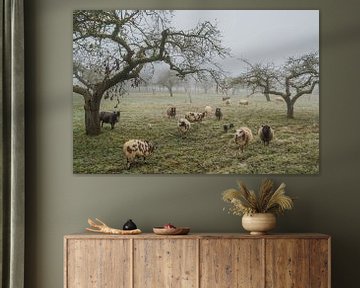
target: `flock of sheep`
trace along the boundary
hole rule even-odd
[[[154,151],[155,147],[151,141],[136,139],[132,139],[123,144],[123,150],[127,163],[127,169],[129,169],[136,158],[142,158],[145,160],[147,156],[151,155]],[[193,123],[200,122],[207,116],[215,115],[216,120],[221,120],[223,117],[223,113],[220,108],[216,108],[214,114],[211,106],[206,106],[203,112],[187,112],[184,117],[179,119],[177,122],[177,127],[180,134],[183,138],[191,129]],[[243,152],[246,147],[254,138],[253,134],[250,128],[246,127],[241,127],[235,130],[233,140],[238,146],[240,151]],[[120,112],[101,112],[99,113],[101,127],[105,123],[111,124],[111,129],[113,129],[116,123],[119,122]],[[274,130],[268,125],[261,125],[258,131],[258,135],[264,145],[268,145],[274,136]],[[176,114],[176,107],[172,106],[167,109],[166,113],[168,118],[175,118]],[[235,126],[231,123],[223,125],[224,132],[227,132]],[[242,105],[248,105],[243,103],[242,103]]]
[[[178,129],[180,133],[184,135],[190,130],[191,126],[191,122],[201,122],[205,116],[212,114],[213,110],[211,106],[206,106],[203,112],[187,112],[185,115],[185,119],[181,117],[178,121]],[[253,135],[251,129],[247,127],[241,127],[237,129],[234,135],[234,141],[238,146],[242,153],[245,147],[253,140]],[[265,145],[269,145],[270,141],[273,139],[274,133],[273,129],[268,125],[261,125],[258,131],[258,135]],[[168,118],[175,117],[176,113],[176,107],[169,107],[167,111]],[[216,108],[215,112],[215,116],[217,120],[221,120],[223,118],[223,114],[220,108]],[[234,128],[234,124],[231,123],[223,125],[224,132],[228,132],[229,129]]]

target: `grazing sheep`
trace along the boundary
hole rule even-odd
[[[275,98],[275,101],[279,103],[281,103],[285,102],[283,98],[284,97],[279,96]]]
[[[253,135],[251,131],[248,127],[242,127],[238,129],[237,128],[234,138],[235,143],[239,145],[239,149],[243,152],[245,147],[246,147],[253,138]]]
[[[123,151],[125,155],[127,162],[127,169],[130,169],[130,167],[135,158],[139,157],[143,157],[143,158],[145,162],[145,158],[153,153],[154,149],[155,148],[153,143],[145,140],[132,139],[128,141],[123,145]]]
[[[201,112],[187,112],[185,115],[185,117],[188,121],[193,122],[201,122],[202,120],[205,116],[205,112],[199,113]]]
[[[205,109],[205,115],[207,116],[211,116],[213,112],[213,110],[211,106],[206,106]]]
[[[108,123],[111,125],[111,129],[114,129],[115,123],[119,122],[120,115],[120,111],[108,112],[102,111],[101,113],[100,111],[99,117],[101,126],[102,128],[104,123]]]
[[[221,110],[221,108],[216,108],[215,113],[216,118],[219,120],[221,120],[223,116],[223,114]]]
[[[225,101],[230,99],[230,96],[226,96],[222,97],[222,100]]]
[[[234,124],[232,123],[228,123],[230,124],[224,124],[223,127],[225,133],[227,133],[229,129],[233,128],[234,126]]]
[[[190,130],[191,126],[190,122],[186,119],[183,118],[179,119],[179,120],[177,124],[179,132],[183,135],[184,135]]]
[[[167,109],[167,114],[168,118],[175,118],[176,114],[176,107],[172,106]]]
[[[246,99],[241,99],[239,102],[240,105],[248,105],[249,103],[250,102]]]
[[[269,145],[270,141],[273,139],[274,133],[273,129],[268,125],[263,125],[259,128],[258,133],[258,134],[261,140],[263,141],[264,145]]]
[[[227,105],[230,105],[231,104],[231,100],[229,99],[225,101],[226,106]]]

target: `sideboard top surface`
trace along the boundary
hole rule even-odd
[[[70,234],[64,236],[65,239],[162,239],[166,238],[167,239],[171,238],[178,239],[209,239],[213,238],[220,239],[218,238],[225,239],[328,239],[331,237],[329,235],[317,233],[293,233],[279,234],[253,235],[242,233],[190,233],[187,235],[157,235],[153,233],[144,233],[136,235],[118,235],[95,233],[91,233],[86,232],[82,233],[78,233]]]

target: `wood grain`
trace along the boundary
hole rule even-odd
[[[264,262],[263,259],[263,247],[261,239],[203,239],[200,245],[200,287],[227,288],[245,287],[248,288],[260,288],[264,286],[263,271]]]
[[[329,256],[330,254],[328,242],[327,240],[319,239],[310,240],[310,287],[315,288],[329,288],[328,283],[330,268],[330,261]]]
[[[146,234],[127,236],[120,235],[82,234],[66,235],[64,241],[64,288],[167,288],[253,288],[331,288],[331,256],[330,237],[322,234],[275,234],[256,236],[251,236],[247,234],[228,234],[202,233],[179,236]]]
[[[65,287],[68,288],[127,288],[131,287],[131,275],[130,240],[67,240],[67,279],[65,279]]]
[[[309,245],[310,241],[305,239],[290,239],[286,240],[282,239],[277,240],[271,239],[266,239],[266,259],[265,263],[266,271],[266,288],[279,288],[283,287],[300,288],[309,287],[310,278],[309,273],[310,268]]]
[[[137,271],[134,275],[134,288],[143,288],[168,287],[174,288],[178,287],[197,288],[197,255],[196,251],[197,241],[192,239],[175,239],[170,238],[166,239],[134,240],[134,271]]]

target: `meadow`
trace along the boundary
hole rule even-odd
[[[222,96],[214,93],[191,95],[192,104],[187,94],[175,92],[172,98],[166,92],[149,93],[133,92],[122,97],[118,108],[114,110],[115,101],[103,100],[101,104],[101,111],[121,110],[120,120],[112,131],[106,122],[99,136],[89,136],[85,135],[83,99],[80,95],[73,95],[73,172],[77,174],[221,174],[319,174],[319,100],[317,95],[306,95],[299,99],[295,105],[295,119],[287,119],[285,103],[273,101],[267,103],[263,95],[256,95],[249,98],[249,105],[239,105],[239,100],[245,97],[237,95],[231,96],[230,106],[221,100]],[[144,161],[139,159],[130,168],[126,170],[126,159],[122,151],[123,145],[128,139],[141,139],[153,141],[156,145],[154,153]],[[200,123],[192,123],[191,129],[186,137],[182,137],[177,130],[177,120],[189,111],[203,112],[206,105],[220,108],[225,116],[219,121],[213,116],[207,117]],[[246,126],[252,130],[254,139],[242,154],[233,140],[235,129]],[[260,124],[268,124],[275,130],[275,136],[269,146],[264,146],[257,134]],[[177,107],[176,119],[169,119],[166,115],[166,110],[171,104]],[[235,127],[225,134],[223,124],[233,123]]]

